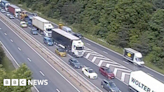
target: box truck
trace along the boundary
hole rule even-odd
[[[58,28],[54,29],[52,29],[52,37],[57,43],[62,45],[66,47],[66,49],[70,51],[72,53],[77,57],[82,57],[83,56],[85,52],[84,47],[84,43],[77,37],[73,35],[62,30]]]
[[[11,4],[9,2],[5,0],[1,0],[1,7],[3,7],[7,12],[8,10],[8,6]]]
[[[21,11],[22,10],[18,7],[14,5],[9,5],[8,7],[8,11],[12,14],[17,18],[19,15]]]
[[[123,54],[123,58],[135,64],[136,65],[143,66],[144,65],[144,61],[142,59],[142,54],[139,52],[133,49],[129,48],[124,48]]]
[[[142,71],[133,71],[135,72],[131,72],[130,76],[129,85],[128,83],[130,91],[131,92],[164,92],[164,84],[151,76]]]
[[[38,31],[43,32],[46,37],[51,37],[52,35],[52,30],[54,27],[53,26],[49,21],[42,18],[38,16],[34,16],[32,19],[32,25],[38,29],[36,30],[40,30]]]

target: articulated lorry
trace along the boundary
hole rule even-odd
[[[164,92],[164,84],[151,76],[141,71],[133,71],[135,72],[131,72],[130,76],[129,85],[130,92]]]
[[[8,6],[11,4],[9,2],[5,0],[1,0],[0,4],[1,2],[1,7],[3,7],[7,12],[8,10]]]
[[[144,61],[142,59],[142,54],[139,52],[130,48],[124,48],[123,54],[123,58],[135,64],[136,65],[143,66],[144,65]]]
[[[82,57],[83,56],[85,52],[84,47],[84,43],[77,37],[73,35],[62,30],[58,28],[54,29],[52,29],[52,37],[55,41],[56,40],[57,43],[62,45],[66,47],[65,48],[75,55],[77,57]]]
[[[54,27],[53,26],[49,21],[42,18],[38,16],[34,16],[32,19],[32,25],[38,29],[36,30],[40,30],[38,31],[43,32],[46,37],[51,37],[52,35],[52,30]]]
[[[20,8],[14,5],[9,5],[8,7],[8,11],[12,14],[13,14],[17,19],[19,15],[21,11],[21,9]]]

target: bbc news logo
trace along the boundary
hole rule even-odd
[[[48,80],[47,79],[43,80],[31,79],[33,80],[19,79],[4,79],[3,81],[3,85],[6,86],[21,86],[34,85],[32,86],[39,85],[48,85]]]

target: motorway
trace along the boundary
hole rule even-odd
[[[48,80],[48,84],[47,86],[43,85],[45,86],[38,85],[40,86],[36,86],[39,91],[37,92],[81,92],[75,87],[74,87],[67,82],[69,80],[66,80],[55,70],[47,64],[43,58],[44,57],[41,57],[36,53],[22,40],[10,29],[1,21],[0,22],[0,40],[7,49],[8,50],[19,65],[23,63],[27,63],[26,64],[32,72],[33,74],[33,78],[36,79],[42,80],[46,79]]]
[[[77,58],[81,64],[86,65],[84,66],[88,66],[90,67],[96,71],[99,77],[97,77],[99,78],[95,80],[91,80],[87,78],[87,77],[82,74],[81,69],[77,69],[76,71],[83,76],[86,80],[90,82],[104,92],[107,92],[101,87],[100,83],[101,84],[102,79],[106,78],[104,77],[100,74],[98,70],[99,68],[99,67],[88,60],[89,59],[83,58]],[[53,55],[57,55],[54,53],[55,47],[56,46],[48,46],[44,44],[43,43],[43,36],[39,34],[40,35],[32,35],[30,32],[30,28],[24,28],[25,32],[26,32],[28,33],[36,39],[45,46],[53,53],[55,54]],[[113,80],[120,89],[122,92],[128,92],[128,86],[124,84],[124,83],[117,79],[113,79]],[[62,57],[61,59],[68,64],[68,59],[72,57],[73,56],[69,55],[66,57]],[[16,23],[18,25],[19,25],[19,21],[20,20],[16,19],[11,20]],[[67,92],[69,92],[68,90]]]

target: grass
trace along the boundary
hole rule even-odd
[[[7,56],[5,56],[2,61],[2,65],[4,65],[1,67],[5,69],[7,73],[11,73],[11,70],[12,72],[15,68],[12,63]]]
[[[123,53],[123,48],[118,47],[113,45],[109,45],[107,42],[102,39],[98,38],[95,36],[89,34],[83,33],[81,33],[83,36],[93,41],[106,47],[121,54]],[[39,16],[44,18],[50,21],[55,23],[56,24],[62,23],[63,24],[67,24],[65,23],[61,20],[54,19],[50,18],[48,18],[44,15],[38,12],[37,13]],[[153,63],[147,62],[145,62],[145,65],[163,74],[164,74],[164,69],[160,69],[152,64]],[[19,6],[22,8],[31,12],[37,12],[35,11],[30,10],[32,9],[27,8],[25,4],[24,5],[20,5],[22,6],[18,5]],[[79,32],[76,28],[71,25],[65,25],[68,26],[71,28],[73,28],[71,29],[75,32]],[[145,61],[149,61],[147,58],[149,57],[145,57],[144,60]]]

